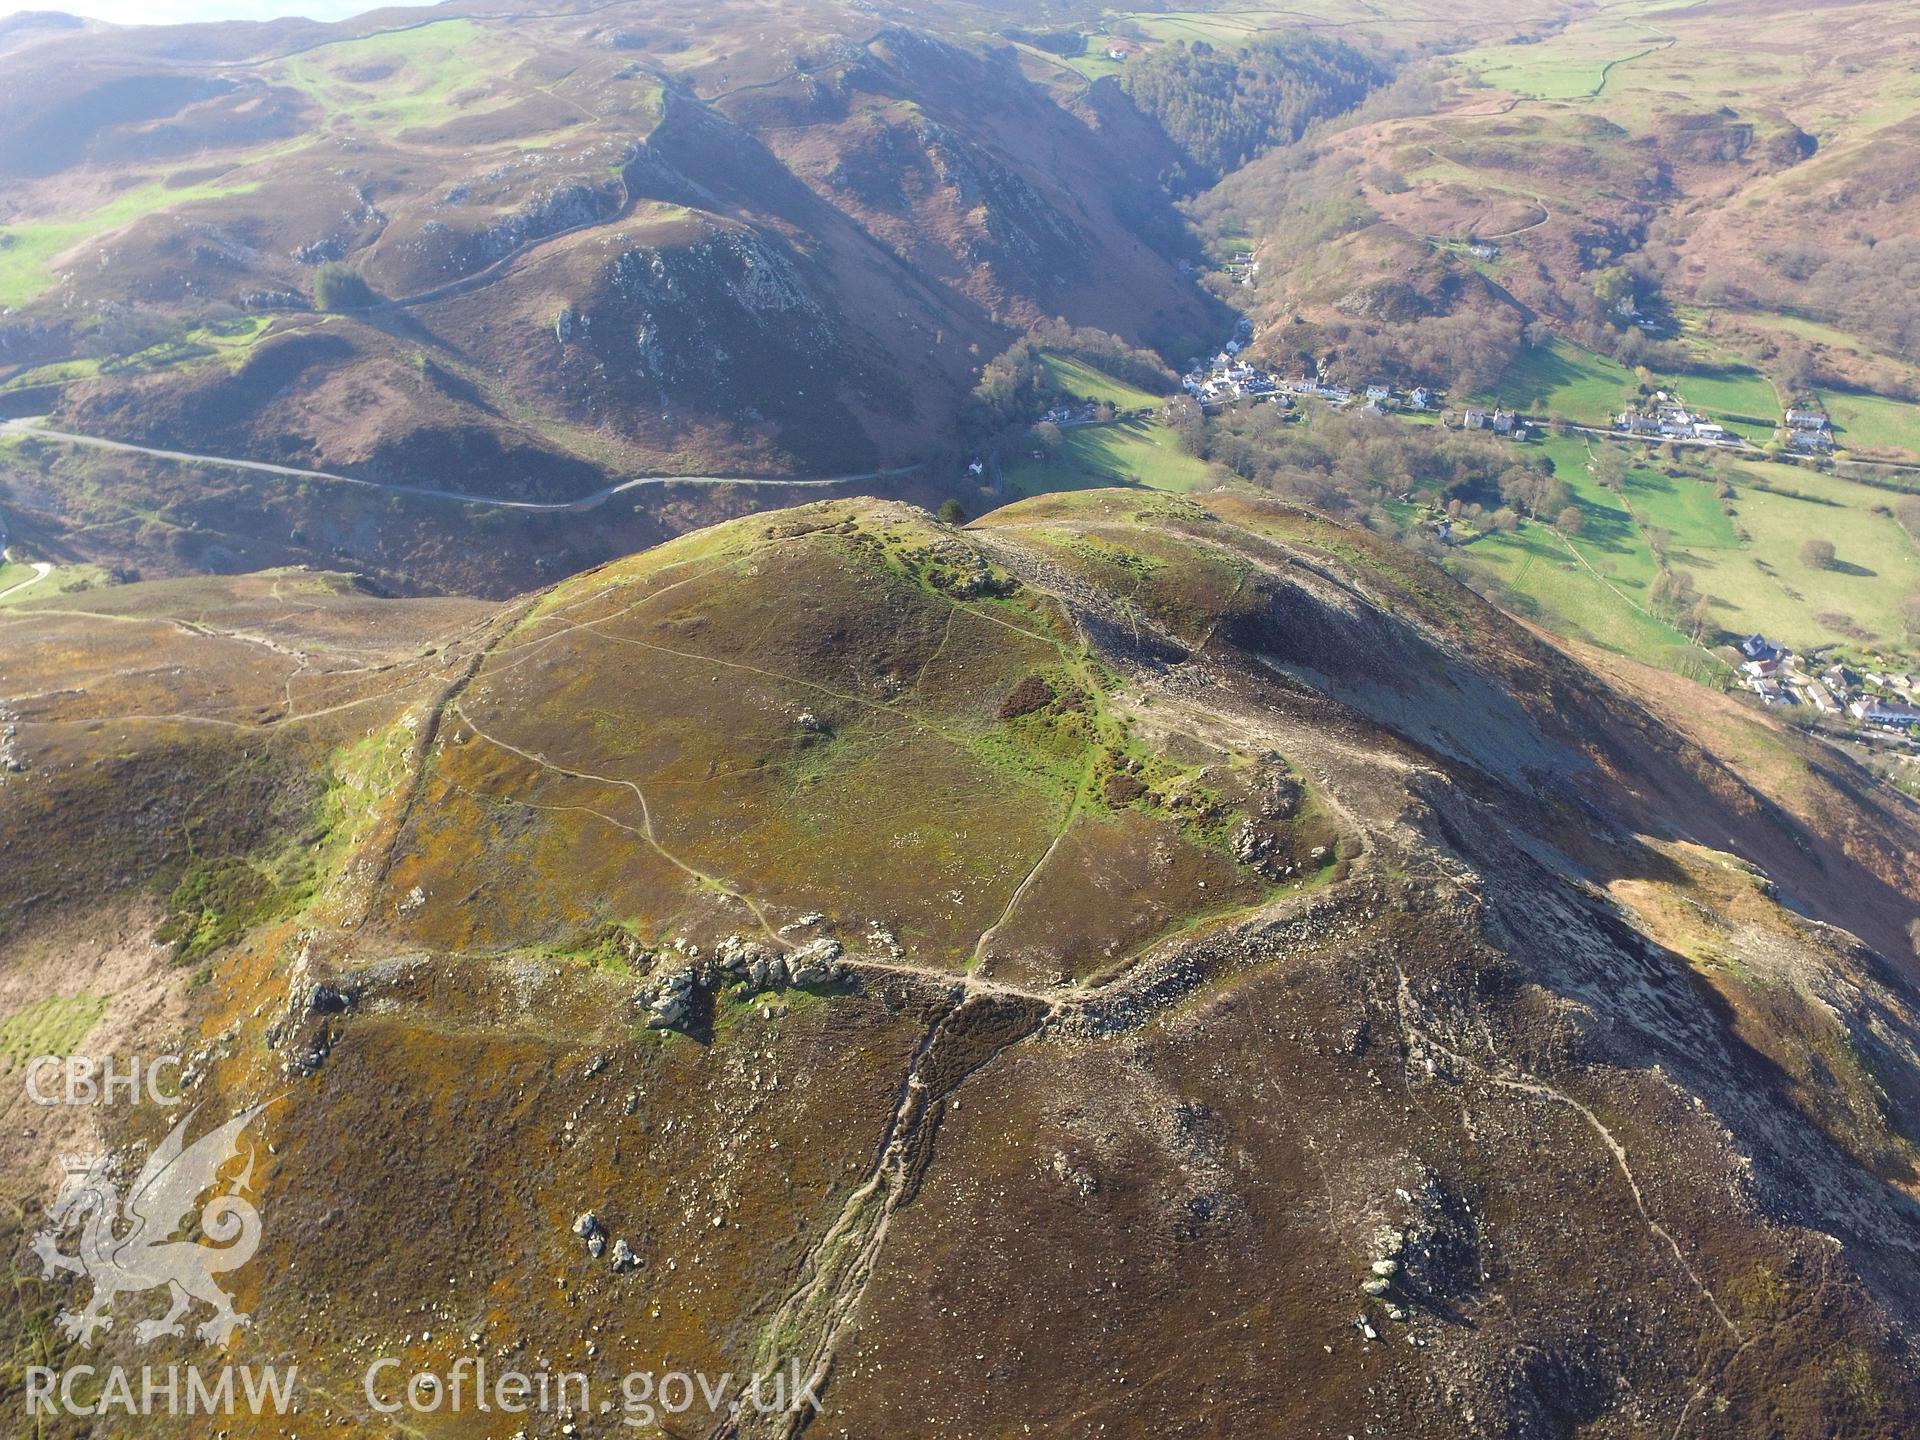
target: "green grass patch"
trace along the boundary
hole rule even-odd
[[[1153,38],[1168,41],[1199,41],[1235,49],[1243,47],[1260,34],[1288,23],[1288,12],[1283,11],[1219,13],[1189,11],[1160,14],[1138,13],[1128,17],[1137,29]]]
[[[174,946],[175,959],[183,964],[201,958],[241,937],[250,927],[290,910],[298,898],[282,889],[271,874],[242,857],[230,856],[192,862],[168,898],[172,913],[155,931],[155,940]]]
[[[1592,454],[1585,439],[1551,439],[1542,444],[1555,462],[1556,472],[1583,513],[1583,525],[1571,542],[1575,555],[1600,583],[1631,610],[1649,611],[1657,568],[1650,545],[1634,511],[1617,495],[1602,485],[1587,468]],[[1619,634],[1639,631],[1642,644],[1655,633],[1636,621],[1626,627],[1614,626]],[[1657,653],[1642,649],[1629,651],[1658,664]],[[1669,627],[1657,621],[1651,621],[1663,632]],[[1672,643],[1663,637],[1659,645],[1664,649]]]
[[[1087,489],[1116,485],[1135,485],[1184,493],[1194,489],[1210,477],[1208,466],[1182,449],[1173,431],[1158,421],[1131,420],[1107,425],[1084,426],[1067,430],[1055,454],[1037,460],[1028,455],[1006,467],[1006,492],[1009,499],[1063,490]]]
[[[244,316],[195,328],[131,354],[108,359],[84,357],[56,362],[23,372],[0,386],[1,392],[52,384],[64,384],[105,375],[131,375],[217,360],[234,369],[244,362],[252,346],[271,328],[272,316]]]
[[[1886,492],[1787,465],[1756,464],[1734,471],[1736,523],[1747,539],[1739,550],[1677,549],[1670,560],[1676,569],[1692,570],[1697,587],[1722,602],[1714,611],[1715,622],[1731,632],[1759,630],[1800,648],[1833,643],[1861,643],[1863,633],[1883,644],[1899,646],[1903,633],[1899,602],[1920,583],[1920,551],[1890,515],[1874,513],[1890,499]],[[1800,559],[1800,548],[1809,537],[1832,540],[1839,562],[1833,570],[1814,570]]]
[[[1691,409],[1704,413],[1723,426],[1756,442],[1772,439],[1778,428],[1781,406],[1770,380],[1753,368],[1736,364],[1661,378],[1662,385],[1676,392]]]
[[[1086,52],[1078,56],[1064,57],[1036,51],[1030,53],[1044,54],[1047,59],[1072,69],[1090,81],[1121,72],[1125,63],[1109,59],[1096,36]]]
[[[1532,415],[1560,415],[1586,424],[1605,425],[1636,395],[1639,382],[1634,374],[1616,362],[1556,337],[1546,346],[1528,348],[1510,364],[1487,400]]]
[[[258,187],[258,181],[217,181],[171,188],[163,180],[133,187],[92,209],[72,216],[0,226],[0,306],[23,306],[50,288],[57,279],[52,266],[57,256],[83,240],[128,225],[148,215],[190,204],[250,192]]]
[[[0,1075],[11,1075],[39,1056],[71,1054],[106,1011],[106,997],[79,992],[72,995],[49,996],[0,1019]]]
[[[436,22],[405,31],[356,39],[321,47],[286,60],[280,70],[285,81],[306,92],[327,109],[330,127],[392,131],[440,125],[465,115],[511,103],[516,96],[499,88],[497,81],[523,53],[501,39],[499,32],[464,18]]]
[[[1596,573],[1593,556],[1638,564],[1644,549],[1609,553],[1597,542],[1584,542],[1574,554],[1551,527],[1533,522],[1508,535],[1492,534],[1474,543],[1449,566],[1512,610],[1554,630],[1667,668],[1677,668],[1680,657],[1698,654],[1676,630],[1641,609],[1647,577]],[[1651,576],[1651,555],[1644,559],[1645,574]]]
[[[22,372],[0,385],[0,393],[52,384],[63,384],[94,377],[100,373],[102,362],[96,358],[82,357],[38,366]]]
[[[1501,45],[1462,56],[1460,61],[1485,83],[1508,92],[1538,99],[1558,100],[1590,97],[1599,91],[1605,78],[1607,60],[1634,53],[1631,49],[1608,53],[1589,51],[1570,53],[1555,45]]]
[[[1084,361],[1046,351],[1041,357],[1041,363],[1051,384],[1061,393],[1073,397],[1108,402],[1121,411],[1157,408],[1165,399],[1109,375]]]
[[[1713,482],[1683,475],[1675,477],[1649,467],[1635,466],[1628,471],[1627,497],[1642,525],[1670,533],[1674,546],[1694,550],[1735,550],[1739,547],[1732,522],[1715,493]]]
[[[108,571],[95,564],[59,565],[44,579],[0,600],[0,607],[10,607],[33,601],[50,599],[62,593],[77,593],[106,586],[109,582]],[[14,584],[32,577],[32,567],[26,565],[6,566],[6,579],[0,583],[0,591],[6,590]]]
[[[1920,405],[1862,392],[1831,391],[1822,393],[1821,399],[1830,417],[1838,444],[1844,448],[1882,450],[1920,453]]]

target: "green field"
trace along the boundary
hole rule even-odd
[[[1158,421],[1131,420],[1108,425],[1090,425],[1067,430],[1056,455],[1038,461],[1027,455],[1005,467],[1006,498],[1010,500],[1049,492],[1125,484],[1182,492],[1191,491],[1210,476],[1206,463],[1184,452],[1172,431]]]
[[[87,211],[57,218],[0,226],[0,306],[22,306],[50,288],[57,280],[52,265],[57,256],[85,239],[125,226],[146,216],[187,204],[251,192],[259,182],[219,181],[170,188],[163,180],[136,186]]]
[[[1545,46],[1522,46],[1502,45],[1460,57],[1479,79],[1499,89],[1537,99],[1560,100],[1587,97],[1596,93],[1604,81],[1607,60],[1635,53],[1628,48],[1610,53],[1567,53]]]
[[[1111,376],[1077,359],[1048,352],[1042,356],[1042,363],[1053,386],[1064,395],[1107,402],[1124,411],[1155,409],[1164,402],[1165,397],[1155,395]]]
[[[1583,438],[1545,440],[1540,446],[1554,460],[1556,476],[1565,484],[1584,517],[1579,533],[1571,542],[1573,549],[1599,579],[1631,608],[1648,606],[1650,590],[1656,574],[1651,552],[1629,509],[1587,470],[1591,449]]]
[[[1573,552],[1551,527],[1531,522],[1510,535],[1491,534],[1463,549],[1463,563],[1498,580],[1507,590],[1500,598],[1511,608],[1557,632],[1656,663],[1676,666],[1697,653],[1678,632],[1642,610],[1644,586],[1622,576],[1594,572],[1591,554],[1599,546],[1583,545]]]
[[[1607,16],[1573,26],[1539,43],[1490,45],[1461,55],[1458,60],[1483,82],[1517,95],[1544,100],[1576,100],[1601,95],[1623,79],[1622,67],[1649,55],[1657,46],[1657,40],[1645,29]]]
[[[527,53],[502,39],[500,31],[461,17],[320,47],[283,62],[284,80],[309,94],[324,107],[334,128],[361,126],[388,131],[437,126],[465,115],[509,104],[518,96],[497,84]]]
[[[1252,11],[1221,13],[1198,11],[1158,13],[1136,12],[1126,17],[1137,30],[1156,39],[1168,41],[1203,41],[1217,46],[1240,48],[1264,32],[1299,23],[1303,10]]]
[[[91,564],[60,565],[40,582],[30,585],[0,601],[0,606],[9,607],[29,601],[51,598],[67,586],[83,582],[90,586],[104,585],[108,579],[108,572],[102,567]],[[0,565],[0,593],[16,584],[33,579],[34,571],[31,565],[7,563]]]
[[[1,392],[49,384],[62,384],[98,376],[103,363],[95,358],[82,357],[43,365],[22,372],[0,385]]]
[[[1561,415],[1592,425],[1607,425],[1636,393],[1639,382],[1632,372],[1615,362],[1556,337],[1547,347],[1534,347],[1523,352],[1508,368],[1487,400],[1532,415]]]
[[[1887,492],[1793,466],[1758,463],[1734,469],[1736,522],[1750,539],[1740,548],[1712,548],[1692,542],[1682,546],[1678,529],[1671,564],[1693,572],[1697,587],[1724,603],[1714,609],[1716,623],[1735,633],[1759,630],[1799,647],[1861,640],[1864,631],[1882,643],[1900,645],[1904,633],[1898,604],[1920,584],[1920,550],[1890,515],[1873,513],[1893,499]],[[1809,538],[1829,539],[1836,545],[1838,565],[1831,571],[1812,570],[1799,558],[1800,547]],[[1802,497],[1759,489],[1750,477]]]
[[[1709,482],[1685,476],[1671,477],[1647,466],[1635,466],[1628,472],[1627,497],[1642,528],[1667,532],[1673,546],[1697,550],[1736,550],[1739,544],[1731,521]]]
[[[1748,366],[1733,364],[1716,369],[1660,377],[1660,384],[1676,392],[1690,408],[1704,413],[1723,426],[1756,442],[1765,442],[1776,436],[1782,407],[1772,384],[1764,375]]]
[[[1098,35],[1088,35],[1086,39],[1086,48],[1080,55],[1063,56],[1025,45],[1016,47],[1053,64],[1068,67],[1091,81],[1118,73],[1125,63],[1109,59],[1105,53],[1106,39]]]
[[[175,339],[164,341],[132,354],[108,360],[84,357],[56,362],[21,372],[0,386],[0,392],[45,385],[69,383],[102,375],[141,374],[168,368],[217,361],[235,369],[244,362],[252,346],[268,332],[272,317],[253,314],[187,330]]]
[[[107,998],[99,994],[51,995],[0,1019],[0,1074],[10,1075],[35,1057],[71,1053],[107,1010]]]
[[[1580,438],[1552,438],[1539,443],[1583,515],[1582,529],[1570,542],[1536,521],[1509,535],[1488,534],[1462,549],[1452,566],[1499,582],[1502,603],[1552,629],[1673,668],[1696,669],[1702,653],[1651,612],[1651,590],[1658,573],[1649,536],[1664,531],[1670,568],[1690,575],[1698,591],[1713,598],[1712,623],[1729,633],[1763,632],[1798,648],[1837,643],[1904,645],[1900,600],[1920,586],[1920,548],[1886,511],[1895,497],[1886,491],[1795,466],[1762,462],[1725,465],[1723,472],[1735,488],[1730,518],[1712,480],[1636,462],[1627,468],[1624,503],[1589,472],[1589,444]],[[1808,538],[1826,538],[1836,545],[1838,563],[1833,570],[1814,570],[1799,558]]]
[[[1820,397],[1830,417],[1838,445],[1850,449],[1894,450],[1920,454],[1920,405],[1866,393],[1830,391]]]

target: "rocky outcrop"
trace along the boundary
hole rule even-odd
[[[676,404],[735,414],[748,420],[786,415],[817,422],[841,382],[860,373],[836,312],[822,298],[821,283],[804,257],[775,235],[716,225],[687,245],[631,244],[603,269],[588,292],[569,300],[552,328],[568,373],[580,375],[581,399],[589,407],[635,404],[636,392],[660,409]]]
[[[654,974],[634,993],[633,1004],[645,1013],[647,1028],[685,1030],[692,1024],[703,996],[709,999],[728,989],[745,996],[797,987],[819,990],[842,982],[849,973],[840,941],[823,935],[787,950],[735,934],[728,936],[704,959],[697,947],[678,942],[669,952],[672,961]]]
[[[683,1028],[689,1018],[698,980],[696,972],[689,966],[677,966],[658,976],[635,995],[635,1003],[646,1011],[647,1028],[669,1029]]]
[[[427,222],[405,248],[418,256],[433,256],[433,268],[452,277],[484,269],[531,243],[580,226],[611,219],[620,205],[618,186],[577,182],[550,187],[478,229],[463,229],[440,218]]]

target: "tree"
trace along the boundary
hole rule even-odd
[[[1063,442],[1064,436],[1060,426],[1050,421],[1041,421],[1033,427],[1033,434],[1040,447],[1050,455],[1055,454]]]
[[[1600,270],[1593,277],[1593,293],[1602,306],[1611,309],[1623,301],[1633,301],[1636,296],[1636,288],[1633,276],[1622,267],[1614,266]]]
[[[1198,403],[1190,396],[1182,395],[1170,401],[1165,410],[1166,422],[1177,438],[1183,450],[1190,455],[1204,457],[1207,450],[1207,429],[1205,417]]]
[[[378,303],[379,298],[363,278],[344,262],[334,261],[322,265],[314,275],[314,304],[318,310],[333,312],[367,309]]]
[[[1493,529],[1501,533],[1511,533],[1517,529],[1520,518],[1512,508],[1503,507],[1493,513],[1490,523]]]
[[[1700,601],[1691,572],[1661,569],[1648,591],[1656,611],[1672,619],[1693,617]]]
[[[1203,41],[1159,46],[1127,62],[1118,81],[1135,108],[1154,122],[1187,159],[1186,167],[1211,179],[1235,169],[1273,145],[1296,142],[1313,120],[1351,108],[1385,77],[1367,55],[1337,40],[1297,32],[1260,40],[1236,51],[1219,50]]]
[[[1551,475],[1524,465],[1517,465],[1509,468],[1499,476],[1498,487],[1502,498],[1511,506],[1529,515],[1538,516],[1556,512],[1568,502],[1565,486]]]
[[[1555,526],[1563,535],[1572,536],[1579,532],[1584,522],[1584,513],[1576,506],[1570,505],[1561,509],[1555,519]]]
[[[1800,548],[1799,555],[1802,563],[1812,569],[1827,570],[1834,568],[1836,561],[1836,548],[1830,540],[1818,538],[1808,538]]]
[[[948,525],[959,525],[965,523],[967,515],[957,498],[948,497],[938,508],[937,514],[940,521]]]
[[[1785,394],[1798,397],[1811,389],[1816,377],[1816,369],[1811,356],[1803,349],[1797,346],[1785,348],[1776,364],[1776,379]]]
[[[1717,603],[1713,597],[1703,593],[1695,603],[1690,617],[1692,622],[1691,639],[1698,644],[1703,635],[1711,627],[1713,606]]]
[[[1905,496],[1895,502],[1892,508],[1895,518],[1916,540],[1920,540],[1920,496]]]

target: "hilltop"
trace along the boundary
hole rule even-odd
[[[226,1109],[283,1092],[258,1161],[265,1234],[236,1354],[299,1354],[314,1414],[371,1433],[358,1371],[376,1353],[440,1371],[474,1349],[577,1367],[748,1370],[794,1355],[829,1374],[818,1433],[979,1435],[1024,1422],[1039,1432],[1495,1435],[1904,1436],[1920,1417],[1907,1349],[1916,1315],[1916,958],[1904,929],[1920,893],[1920,813],[1832,753],[1701,691],[1615,687],[1388,540],[1270,500],[1098,490],[1028,499],[956,529],[900,503],[838,499],[704,528],[507,603],[381,599],[347,578],[298,571],[141,584],[17,605],[2,621],[20,763],[0,787],[0,857],[25,880],[0,899],[9,1024],[189,1039],[197,1103]],[[66,1291],[29,1276],[17,1234],[15,1353],[67,1355],[45,1322]],[[129,978],[108,994],[61,959],[84,934]],[[9,1175],[37,1174],[62,1140],[9,1127]],[[618,1269],[570,1228],[586,1212],[638,1262]],[[107,1138],[151,1139],[169,1118],[146,1109]]]

